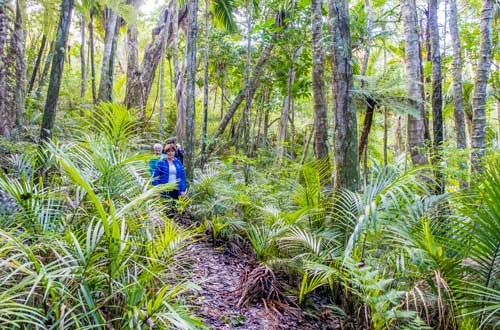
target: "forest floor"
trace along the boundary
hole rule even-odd
[[[188,246],[186,252],[190,280],[202,289],[195,292],[191,303],[194,307],[194,311],[210,329],[225,330],[233,329],[244,330],[263,330],[294,329],[301,330],[340,329],[339,324],[331,319],[326,322],[316,317],[312,317],[290,302],[282,301],[283,304],[274,304],[266,299],[252,300],[247,304],[240,307],[239,303],[241,296],[240,286],[248,274],[256,265],[250,256],[243,255],[239,256],[233,254],[222,247],[215,247],[206,234],[200,234],[197,240]],[[188,218],[175,217],[177,222],[184,226],[192,221]]]

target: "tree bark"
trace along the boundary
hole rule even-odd
[[[248,88],[247,91],[246,100],[242,115],[243,135],[243,148],[246,155],[248,156],[250,152],[249,139],[250,141],[250,113],[253,95],[250,95],[250,91]],[[247,18],[247,55],[245,71],[246,81],[247,86],[250,81],[251,55],[251,45],[252,47],[251,38],[252,23],[253,13],[253,0],[246,0]],[[248,183],[248,166],[245,166],[245,182]]]
[[[185,66],[185,61],[184,61],[177,80],[176,91],[177,114],[176,127],[176,132],[177,140],[182,144],[186,139],[186,91]]]
[[[327,107],[325,96],[324,69],[324,52],[323,41],[322,0],[312,0],[311,4],[312,38],[312,87],[314,106],[314,153],[317,159],[322,159],[328,157],[328,130]]]
[[[97,101],[112,102],[113,98],[113,76],[114,68],[113,68],[115,52],[114,51],[116,46],[114,41],[118,32],[118,25],[119,17],[111,8],[105,9],[106,17],[106,21],[104,41],[104,46],[101,70],[101,78],[99,86]]]
[[[49,73],[50,68],[51,66],[52,60],[54,53],[55,41],[52,41],[47,55],[45,61],[43,69],[39,79],[39,81],[36,92],[36,97],[39,98],[41,97],[41,93],[44,86],[45,86],[46,78]]]
[[[452,90],[453,90],[454,117],[455,125],[457,147],[460,151],[467,147],[467,141],[463,105],[462,82],[462,66],[461,43],[458,29],[457,16],[457,5],[456,0],[449,0],[449,26],[452,48],[452,60],[453,82]]]
[[[438,0],[429,0],[429,29],[431,45],[432,80],[432,110],[433,132],[433,151],[434,155],[433,159],[433,163],[437,168],[435,175],[436,175],[436,192],[441,195],[444,191],[444,177],[442,173],[441,162],[442,158],[440,150],[444,141],[443,136],[442,96],[442,84],[441,63],[438,17]]]
[[[410,105],[415,110],[415,115],[407,114],[407,141],[412,161],[414,165],[422,165],[427,164],[427,157],[424,151],[424,106],[422,98],[422,89],[419,65],[420,65],[419,42],[416,7],[415,0],[401,0],[401,7],[404,25],[405,35],[405,63],[409,97],[411,98]]]
[[[40,67],[42,56],[43,58],[43,53],[45,49],[47,38],[46,34],[43,34],[40,47],[37,56],[35,63],[30,80],[28,87],[28,95],[32,92],[36,78],[37,75]]]
[[[333,49],[332,54],[332,66],[334,106],[334,130],[335,134],[334,145],[334,190],[348,189],[352,191],[357,191],[359,184],[359,168],[357,148],[358,147],[357,132],[357,124],[356,113],[352,101],[353,74],[352,71],[352,58],[350,44],[349,13],[347,0],[330,0],[329,10],[332,21],[333,40],[332,45]]]
[[[368,137],[371,130],[373,119],[374,114],[376,106],[376,102],[373,98],[369,97],[367,101],[366,113],[364,118],[363,127],[360,138],[359,146],[358,151],[358,157],[361,159],[367,148],[368,144]]]
[[[138,40],[138,31],[136,26],[128,24],[127,27],[127,60],[126,83],[126,93],[124,102],[127,108],[136,107],[142,107],[145,105],[141,78],[141,71],[139,65]],[[143,108],[140,108],[142,120],[146,116]],[[137,8],[138,4],[138,0],[134,2],[134,7]]]
[[[186,179],[189,183],[193,180],[194,168],[194,140],[196,113],[195,104],[196,60],[196,41],[198,29],[197,22],[197,18],[198,0],[189,0],[188,5],[188,21],[187,44],[187,49],[186,53],[187,63],[186,88],[186,133],[185,154],[184,161],[186,172]]]
[[[295,69],[294,64],[298,56],[300,56],[301,51],[302,47],[298,47],[298,48],[294,50],[293,54],[291,57],[291,61],[288,73],[287,86],[287,94],[284,99],[283,108],[280,119],[277,156],[277,160],[281,160],[285,154],[286,148],[285,144],[286,142],[287,125],[289,118],[293,96],[293,86],[295,79]]]
[[[94,105],[97,101],[96,85],[95,64],[95,59],[94,36],[94,32],[93,23],[94,11],[93,4],[92,4],[90,9],[89,30],[89,43],[90,53],[91,75],[91,82],[92,94],[92,98]]]
[[[0,4],[0,134],[7,137],[11,136],[15,124],[14,111],[14,93],[11,82],[14,78],[14,73],[13,68],[14,64],[10,55],[11,51],[11,45],[8,37],[11,33],[12,28],[9,15],[12,10],[7,3]]]
[[[53,129],[57,103],[63,71],[66,47],[71,21],[71,16],[74,4],[74,0],[62,0],[61,10],[55,45],[55,53],[53,57],[49,84],[46,102],[44,110],[40,135],[40,142],[48,140],[51,138]]]
[[[210,0],[205,0],[205,37],[204,60],[204,87],[203,91],[204,95],[203,104],[202,132],[201,146],[200,157],[200,163],[202,170],[204,166],[206,159],[207,130],[208,112],[209,90],[209,81],[208,77],[209,65],[209,35],[210,31],[209,12]]]
[[[165,92],[165,57],[166,47],[163,47],[161,54],[159,78],[160,99],[159,110],[159,140],[163,142],[163,137],[164,115]]]
[[[482,172],[482,162],[485,156],[486,146],[485,135],[486,131],[486,90],[491,62],[492,42],[493,2],[494,0],[483,0],[480,19],[480,45],[479,56],[474,86],[472,105],[473,111],[473,116],[471,164],[471,168],[473,172]]]
[[[26,100],[26,86],[27,88],[26,79],[26,47],[24,26],[23,19],[26,9],[26,5],[25,0],[16,0],[16,13],[13,43],[15,58],[16,76],[15,101],[15,124],[17,129],[19,129],[24,125],[24,121]]]
[[[80,93],[80,97],[83,99],[85,95],[86,86],[86,82],[85,55],[85,28],[86,24],[85,19],[85,17],[82,13],[81,18],[81,35],[80,50],[81,72],[81,80]]]

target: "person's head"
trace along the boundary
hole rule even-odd
[[[153,150],[155,154],[159,154],[161,153],[163,148],[161,144],[158,143],[154,144],[153,149]]]
[[[167,139],[166,143],[167,145],[170,144],[176,144],[176,139],[172,137],[168,139]]]
[[[175,156],[176,147],[175,143],[166,144],[166,145],[164,149],[165,154],[167,155],[167,159],[173,159]]]

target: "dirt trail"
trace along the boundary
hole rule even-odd
[[[247,261],[236,257],[220,249],[215,248],[205,238],[189,246],[187,252],[192,274],[191,280],[201,287],[194,300],[195,311],[211,329],[225,330],[230,329],[266,330],[289,329],[322,329],[316,322],[307,321],[299,309],[295,313],[283,312],[277,314],[266,308],[263,303],[252,303],[248,307],[240,309],[236,306],[239,299],[237,289],[241,276],[249,265]]]

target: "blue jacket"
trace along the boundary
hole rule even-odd
[[[159,184],[163,184],[168,183],[169,175],[169,165],[166,158],[159,161],[154,171],[152,184],[155,186]],[[184,168],[180,160],[174,157],[173,163],[176,168],[176,174],[178,189],[179,193],[186,191],[186,184],[185,173]]]

